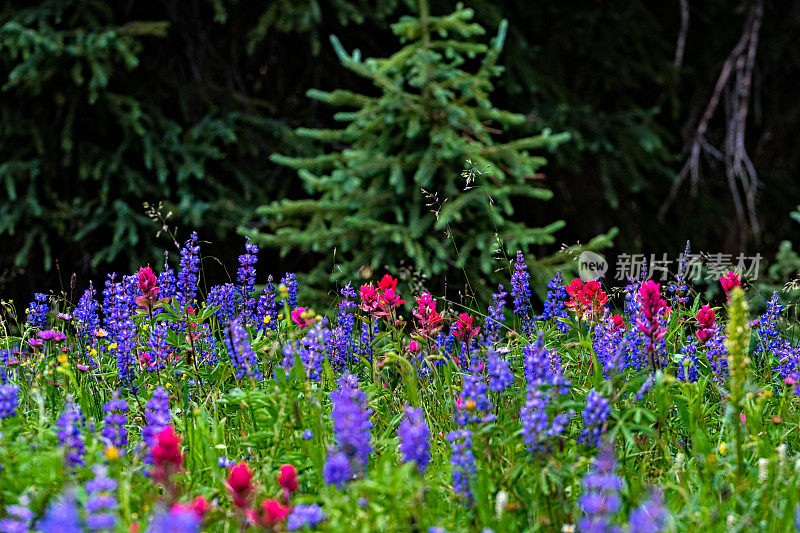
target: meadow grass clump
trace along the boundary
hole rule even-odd
[[[246,242],[235,281],[200,291],[200,247],[194,234],[181,249],[179,270],[142,268],[131,276],[108,276],[100,296],[91,285],[74,305],[62,295],[36,294],[20,322],[4,321],[0,347],[0,531],[230,531],[234,530],[405,531],[787,531],[795,528],[800,487],[797,396],[800,391],[800,352],[790,336],[779,294],[772,296],[765,314],[750,322],[740,278],[731,272],[720,281],[729,301],[724,307],[701,301],[682,280],[668,288],[650,279],[631,279],[618,302],[599,281],[552,279],[543,310],[534,309],[524,256],[517,254],[508,288],[498,287],[488,310],[454,307],[446,311],[432,293],[403,294],[390,274],[373,283],[340,287],[330,315],[309,309],[294,275],[258,280],[256,245]]]

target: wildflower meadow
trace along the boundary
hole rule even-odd
[[[181,245],[178,269],[143,266],[131,275],[112,275],[78,295],[38,293],[18,316],[8,305],[0,345],[0,531],[72,532],[77,531],[413,531],[432,532],[511,531],[612,532],[793,530],[800,521],[800,448],[797,437],[800,352],[793,341],[786,307],[775,292],[759,317],[748,312],[748,292],[738,274],[730,271],[718,281],[726,296],[716,305],[702,300],[680,270],[669,284],[648,279],[646,269],[621,291],[612,291],[597,280],[552,278],[543,308],[531,298],[531,277],[522,252],[510,261],[506,283],[497,287],[488,308],[453,303],[428,293],[404,294],[391,272],[373,281],[337,286],[329,307],[313,310],[303,301],[304,288],[290,272],[278,279],[259,275],[258,248],[247,239],[232,283],[204,288],[197,234]]]

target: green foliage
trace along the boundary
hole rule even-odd
[[[5,197],[0,204],[0,236],[12,243],[14,265],[33,263],[51,269],[54,258],[68,256],[94,267],[121,257],[133,261],[129,249],[155,251],[154,230],[141,205],[164,200],[178,222],[197,226],[213,216],[220,234],[242,215],[236,199],[247,203],[263,197],[246,167],[246,153],[253,151],[253,134],[281,130],[281,126],[258,116],[244,116],[228,95],[194,83],[192,96],[180,73],[168,78],[155,74],[164,71],[157,52],[173,37],[167,20],[132,20],[123,10],[109,4],[85,0],[68,0],[6,5],[0,13],[0,91],[4,104],[0,106],[0,187]],[[239,158],[233,165],[225,161],[230,155]]]
[[[560,220],[537,229],[515,220],[513,198],[548,200],[553,194],[536,183],[537,171],[546,161],[539,153],[552,150],[569,138],[545,128],[537,135],[513,139],[509,131],[528,122],[526,116],[499,109],[491,105],[492,80],[503,73],[498,61],[506,37],[507,23],[502,21],[497,35],[488,45],[477,40],[486,32],[473,20],[473,11],[460,6],[448,16],[430,16],[423,1],[418,17],[404,17],[391,28],[404,45],[390,57],[364,60],[358,50],[349,55],[335,36],[330,40],[343,66],[372,83],[374,91],[365,94],[343,89],[331,91],[309,90],[308,97],[342,109],[333,116],[345,125],[338,129],[298,129],[296,135],[330,145],[330,152],[313,158],[273,155],[271,160],[295,169],[311,199],[275,202],[257,210],[266,219],[264,231],[246,231],[257,242],[281,249],[283,255],[299,248],[324,253],[336,248],[334,278],[350,278],[361,269],[407,263],[428,275],[440,275],[452,264],[485,278],[491,285],[497,280],[498,253],[554,242],[553,233],[565,224]],[[310,273],[310,282],[318,285],[328,274],[329,264],[323,263]]]
[[[318,56],[320,49],[319,29],[322,25],[325,14],[332,12],[341,26],[353,24],[362,25],[368,17],[374,22],[383,23],[388,15],[396,9],[400,0],[323,0],[277,0],[269,2],[248,35],[248,53],[253,53],[270,32],[286,33],[297,32],[310,35],[313,56]],[[224,7],[218,11],[218,18],[224,18],[225,14]],[[223,0],[216,0],[216,4],[221,4]]]

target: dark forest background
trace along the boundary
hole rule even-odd
[[[348,0],[133,0],[113,2],[67,0],[42,2],[0,1],[0,296],[26,305],[34,290],[68,290],[73,272],[80,288],[112,271],[126,272],[142,264],[160,264],[173,242],[142,204],[159,205],[181,241],[195,228],[204,242],[204,255],[216,257],[233,271],[247,231],[273,235],[276,210],[257,209],[284,200],[319,199],[295,169],[275,160],[275,155],[310,158],[348,148],[343,142],[321,143],[297,132],[297,128],[339,128],[335,107],[306,95],[310,89],[376,96],[380,91],[373,81],[345,67],[328,37],[334,34],[348,53],[359,48],[363,57],[389,57],[404,46],[389,27],[404,16],[419,17],[419,2]],[[464,4],[487,33],[463,39],[488,45],[507,18],[506,42],[496,62],[506,68],[494,78],[491,105],[526,117],[514,123],[514,138],[566,132],[570,136],[531,152],[548,160],[528,177],[532,187],[552,192],[552,198],[517,196],[508,220],[539,228],[563,219],[546,237],[523,243],[530,254],[545,258],[565,244],[586,243],[597,235],[613,236],[613,251],[679,254],[688,238],[696,250],[755,253],[774,258],[782,241],[793,239],[800,226],[790,215],[800,203],[800,53],[800,3],[763,0],[639,2],[471,0]],[[259,283],[267,272],[310,271],[321,262],[332,266],[330,241],[288,249],[267,238],[272,247],[262,248]],[[444,16],[459,9],[454,2],[430,0],[430,17]],[[227,275],[218,262],[205,261],[212,283]],[[413,191],[400,198],[418,206],[422,197]],[[487,224],[471,223],[464,231],[486,231]],[[512,138],[500,124],[486,128]],[[402,268],[415,269],[415,257],[409,257]],[[429,188],[439,191],[436,173]],[[442,284],[434,273],[430,285]]]

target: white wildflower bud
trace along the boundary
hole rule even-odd
[[[729,529],[732,529],[734,525],[735,521],[735,519],[734,515],[730,514],[729,514],[726,521],[728,530]]]
[[[781,443],[776,449],[778,457],[778,462],[779,476],[782,477],[786,467],[787,459],[787,452],[788,448],[786,443]]]
[[[678,452],[675,457],[675,468],[678,472],[682,472],[684,470],[685,462],[685,456],[682,452]]]
[[[766,482],[768,478],[768,467],[769,461],[765,458],[760,458],[758,461],[758,482],[762,484]]]
[[[507,506],[509,501],[509,497],[507,491],[501,490],[497,493],[495,505],[496,518],[499,520]]]

